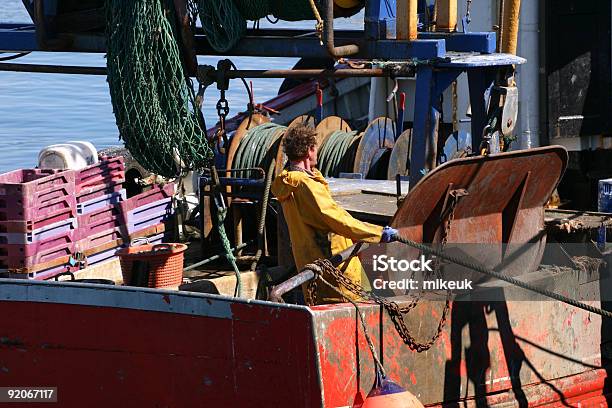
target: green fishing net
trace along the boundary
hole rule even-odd
[[[193,89],[184,72],[175,24],[172,0],[107,0],[107,57],[108,79],[113,109],[121,138],[135,159],[148,170],[167,177],[173,177],[187,169],[199,169],[209,166],[212,158],[212,151],[207,143],[205,130],[199,118]]]

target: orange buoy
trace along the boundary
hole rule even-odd
[[[361,408],[422,408],[423,404],[411,393],[393,381],[382,376],[382,373],[377,373],[375,382],[364,403]]]

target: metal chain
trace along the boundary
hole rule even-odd
[[[216,132],[215,136],[217,140],[217,147],[218,151],[224,153],[228,145],[228,139],[225,127],[226,123],[226,118],[230,111],[229,107],[229,103],[225,96],[225,90],[220,90],[220,97],[216,105],[216,108],[219,119],[219,126]],[[223,149],[221,146],[221,140],[223,140]]]
[[[458,88],[458,84],[456,79],[451,85],[452,99],[451,103],[452,105],[451,109],[452,111],[452,118],[453,132],[458,132],[459,128],[458,111],[458,94],[457,92]]]
[[[322,282],[337,291],[335,287],[325,279],[324,275],[332,277],[339,286],[359,298],[367,301],[371,301],[383,306],[389,315],[397,332],[407,346],[413,351],[422,352],[430,349],[440,336],[446,323],[452,296],[452,292],[448,289],[443,311],[435,333],[427,342],[419,343],[412,335],[404,320],[404,316],[416,306],[422,297],[423,291],[422,289],[417,296],[408,306],[400,307],[398,303],[366,291],[337,268],[328,259],[320,259],[305,267],[315,272],[315,279],[311,280],[307,287],[306,294],[306,301],[309,306],[316,305],[318,281]],[[456,206],[460,198],[467,195],[467,191],[463,189],[449,191],[449,203],[441,218],[444,225],[441,236],[440,248],[442,251],[447,242]],[[438,278],[440,275],[440,258],[436,257],[434,273]]]
[[[498,121],[498,116],[500,113],[500,108],[495,108],[490,113],[486,124],[483,130],[482,141],[480,145],[479,150],[480,155],[484,156],[489,155],[491,151],[491,147],[490,143],[497,129]]]

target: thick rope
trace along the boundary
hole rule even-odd
[[[236,282],[234,294],[234,297],[241,297],[241,275],[236,263],[236,259],[233,253],[230,242],[228,238],[225,230],[224,223],[227,213],[227,208],[221,208],[217,205],[217,228],[225,254],[227,261],[231,264],[236,278]]]

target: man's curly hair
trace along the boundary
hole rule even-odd
[[[312,147],[316,146],[317,143],[316,138],[316,132],[313,128],[303,125],[298,125],[287,130],[283,140],[283,150],[290,161],[297,161],[302,159],[308,155],[308,150]]]

